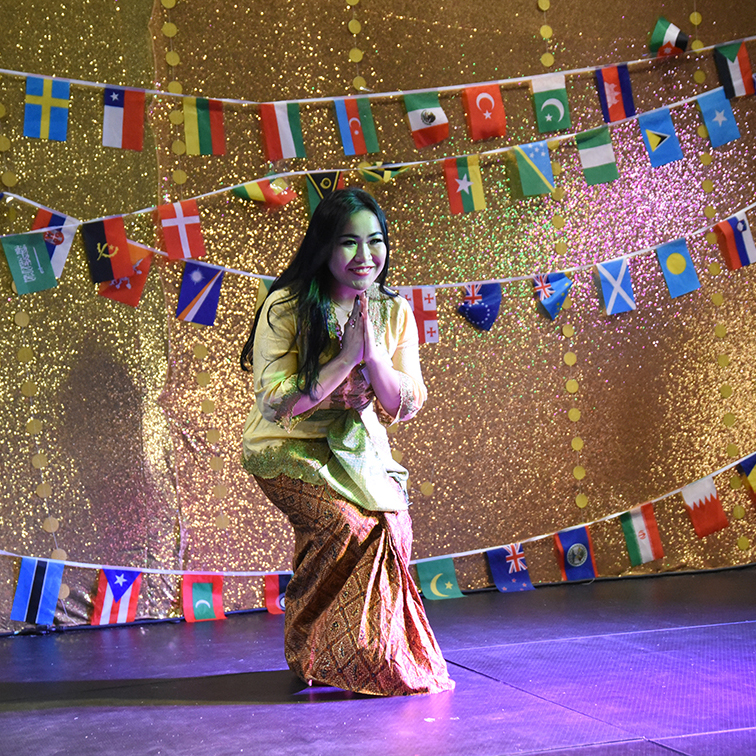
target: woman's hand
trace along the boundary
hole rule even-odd
[[[342,330],[341,356],[350,367],[357,365],[364,360],[366,320],[366,309],[363,305],[360,298],[355,297],[353,308]]]

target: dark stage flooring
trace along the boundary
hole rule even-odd
[[[286,668],[282,648],[282,617],[260,612],[232,615],[225,621],[188,624],[183,621],[0,638],[0,754],[16,756],[111,754],[135,755],[217,754],[373,756],[494,756],[547,753],[556,756],[666,756],[746,756],[756,753],[756,566],[719,572],[551,586],[509,596],[487,591],[454,600],[426,602],[430,618],[458,688],[453,693],[402,698],[372,698],[330,689],[305,689]]]

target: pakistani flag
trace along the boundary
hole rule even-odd
[[[423,595],[427,599],[435,600],[464,597],[458,586],[453,558],[445,557],[418,563],[416,565]]]
[[[554,178],[546,140],[535,143],[513,147],[524,195],[531,196],[550,193],[554,190]]]
[[[615,156],[608,127],[603,126],[575,135],[585,179],[588,185],[593,185],[611,182],[619,177]]]
[[[565,76],[561,74],[550,74],[534,77],[531,81],[534,104],[539,132],[542,133],[567,129],[571,127],[571,122],[565,84]]]

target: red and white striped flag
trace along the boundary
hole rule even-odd
[[[102,569],[99,572],[97,591],[90,625],[104,625],[131,622],[135,620],[137,605],[141,584],[142,576],[140,572],[130,570]]]
[[[439,332],[435,291],[435,287],[399,287],[398,291],[409,303],[414,314],[418,329],[419,343],[439,343]]]
[[[722,506],[711,475],[682,488],[682,495],[689,515],[697,536],[701,538],[724,528],[728,527],[729,523]]]
[[[165,243],[165,249],[170,259],[182,259],[197,258],[204,256],[206,252],[203,239],[198,208],[195,200],[188,200],[167,205],[161,205],[157,208]]]

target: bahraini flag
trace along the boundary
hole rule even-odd
[[[661,15],[657,21],[651,36],[649,47],[651,53],[655,53],[658,58],[667,57],[680,54],[686,50],[690,38],[680,30],[680,28],[673,24]]]
[[[611,182],[619,177],[615,156],[608,127],[604,126],[576,134],[576,141],[585,180],[588,185],[593,185]]]
[[[64,564],[59,561],[22,557],[20,569],[10,616],[10,620],[25,622],[31,624],[52,625],[62,582]]]
[[[31,230],[46,229],[42,233],[45,244],[49,254],[54,275],[59,279],[62,274],[76,231],[81,223],[77,220],[47,209],[40,209],[36,215]]]
[[[719,76],[720,82],[724,88],[725,96],[729,99],[749,95],[754,95],[754,81],[749,56],[744,42],[737,42],[730,44],[718,46],[714,48],[714,57]]]
[[[468,130],[471,139],[475,141],[504,136],[506,132],[506,115],[499,85],[485,85],[465,88],[462,93],[462,98]]]
[[[664,552],[652,503],[646,503],[619,515],[631,564],[636,566],[664,557]]]
[[[172,260],[198,258],[206,254],[198,207],[196,200],[186,200],[181,202],[157,206],[157,212],[160,222],[163,239],[168,258]]]
[[[551,193],[554,189],[554,177],[546,140],[534,143],[521,145],[513,148],[516,158],[516,162],[522,188],[523,194],[529,196]]]
[[[408,301],[413,312],[418,329],[419,343],[439,343],[439,330],[435,287],[422,287],[398,287],[398,293]]]
[[[410,127],[415,145],[418,149],[438,143],[448,138],[449,134],[449,126],[448,119],[440,104],[438,92],[425,92],[404,96],[404,102]]]
[[[224,155],[226,151],[223,105],[222,101],[213,99],[190,97],[184,97],[183,105],[186,151],[187,155]]]
[[[696,99],[713,148],[718,147],[740,138],[740,134],[730,102],[725,96],[724,89],[720,87],[697,97]]]
[[[601,105],[604,122],[609,123],[626,119],[635,115],[635,110],[629,73],[626,63],[619,65],[596,69],[595,73],[597,90]]]
[[[211,327],[215,322],[224,273],[224,269],[219,269],[205,264],[186,261],[177,307],[176,318],[187,322],[191,322]]]
[[[333,101],[340,134],[345,155],[350,156],[376,153],[380,151],[369,97],[349,97]]]
[[[598,276],[598,291],[601,302],[607,315],[613,315],[635,310],[636,306],[628,258],[624,257],[603,263],[597,264],[596,269]]]
[[[683,158],[683,154],[672,120],[670,111],[667,107],[638,116],[638,122],[641,133],[652,167],[658,167]]]
[[[756,262],[756,248],[748,220],[744,210],[735,215],[715,225],[714,229],[719,248],[728,270],[736,270]]]
[[[684,237],[662,245],[656,248],[657,258],[670,294],[674,298],[689,293],[700,288],[700,283]]]
[[[182,575],[181,591],[183,611],[187,622],[225,619],[226,617],[223,607],[222,591],[223,581],[223,575],[212,575],[190,574]]]
[[[417,563],[416,566],[423,596],[427,599],[438,600],[464,597],[458,585],[453,558],[448,557],[441,558]]]
[[[144,90],[105,86],[103,98],[103,128],[102,145],[108,147],[138,151],[142,151],[144,137],[145,103],[146,98]]]
[[[531,78],[530,82],[539,133],[543,133],[567,129],[571,127],[571,120],[566,90],[565,78],[564,74],[547,74]]]
[[[460,214],[472,212],[486,208],[478,155],[472,155],[466,157],[448,158],[444,160],[444,172],[448,198],[452,214]]]
[[[300,108],[298,102],[276,102],[260,104],[259,109],[261,124],[263,145],[267,159],[272,162],[287,158],[306,158],[306,153],[302,133],[300,115]]]
[[[90,625],[120,624],[135,621],[137,606],[142,578],[142,574],[138,571],[123,569],[102,568],[99,572],[97,590]]]
[[[4,236],[1,240],[2,247],[18,294],[23,295],[57,287],[58,282],[55,276],[43,235],[39,234],[23,234]]]
[[[26,79],[26,91],[24,112],[23,135],[27,137],[56,141],[66,141],[70,100],[70,84],[67,80],[29,76]]]
[[[712,476],[708,476],[684,487],[682,493],[685,506],[698,538],[702,538],[727,527],[729,523],[721,504]]]

